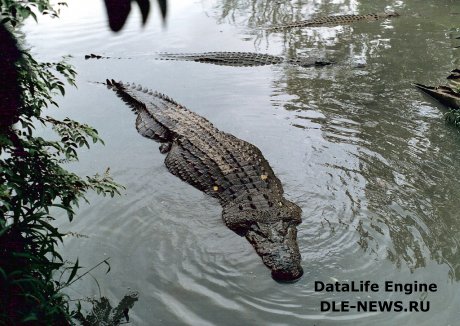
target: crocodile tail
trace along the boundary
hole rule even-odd
[[[134,84],[118,82],[112,79],[112,80],[107,79],[105,83],[109,89],[114,90],[119,97],[137,114],[136,125],[137,131],[144,137],[160,142],[170,142],[173,137],[173,134],[170,129],[165,124],[160,122],[152,113],[152,110],[148,108],[146,103],[149,103],[149,97],[160,97],[163,95]]]

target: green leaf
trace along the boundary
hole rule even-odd
[[[76,261],[76,262],[72,269],[71,273],[66,283],[69,284],[73,279],[76,275],[77,272],[79,268],[78,263],[78,257]]]
[[[111,269],[111,268],[109,263],[107,262],[109,261],[104,260],[106,261],[102,261],[107,265],[108,268],[106,272],[107,275],[110,271]]]
[[[25,323],[33,321],[38,321],[38,319],[36,315],[34,314],[30,314],[30,315],[22,320],[23,323]]]

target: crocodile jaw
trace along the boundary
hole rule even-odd
[[[281,221],[273,223],[253,223],[244,236],[253,246],[267,267],[271,269],[272,278],[276,281],[283,282],[293,282],[298,280],[303,274],[303,270],[300,264],[301,257],[296,239],[297,237],[297,231],[296,226],[292,223]]]

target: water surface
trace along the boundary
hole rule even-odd
[[[89,194],[90,205],[83,205],[73,223],[59,222],[65,228],[89,238],[66,238],[63,253],[71,258],[78,256],[82,264],[89,267],[110,256],[112,271],[106,276],[103,270],[94,273],[104,294],[112,299],[121,298],[128,288],[140,291],[140,299],[130,314],[135,325],[440,325],[458,325],[460,300],[459,199],[460,193],[460,137],[457,130],[445,125],[442,108],[416,91],[410,83],[442,84],[449,71],[458,65],[460,40],[459,1],[382,0],[287,1],[237,0],[169,1],[171,8],[165,28],[156,7],[145,28],[140,28],[140,16],[135,9],[122,33],[114,34],[108,30],[102,1],[72,1],[59,20],[41,20],[39,25],[27,24],[28,42],[41,60],[54,60],[69,53],[78,73],[78,89],[69,88],[65,98],[58,100],[62,108],[49,110],[56,117],[68,116],[96,127],[107,144],[82,153],[80,162],[68,166],[82,176],[109,168],[117,181],[126,187],[121,198],[105,199]],[[283,184],[287,198],[301,205],[303,222],[299,227],[298,238],[305,275],[295,284],[277,284],[250,245],[223,225],[219,203],[167,172],[157,144],[136,134],[133,114],[113,93],[88,81],[101,81],[109,78],[135,82],[163,92],[214,123],[218,128],[259,146]],[[291,56],[314,56],[334,60],[338,64],[318,69],[285,65],[235,68],[187,62],[157,61],[150,55],[160,51],[179,52],[221,51],[252,51]],[[314,281],[333,282],[359,280],[437,283],[437,293],[326,293],[314,291]],[[336,313],[319,311],[321,300],[425,300],[431,303],[430,313]],[[267,32],[263,27],[328,14],[363,14],[393,9],[402,14],[400,18],[342,26]],[[71,288],[74,298],[99,294],[97,284],[90,277]],[[130,57],[134,59],[85,61],[83,57],[89,53]]]

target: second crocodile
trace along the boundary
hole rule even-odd
[[[399,14],[395,12],[385,12],[383,13],[376,13],[360,15],[336,15],[319,17],[308,20],[300,21],[273,26],[267,28],[268,30],[275,31],[293,28],[306,27],[316,27],[344,25],[362,21],[367,22],[375,21],[399,16]]]
[[[303,67],[319,67],[332,64],[332,62],[315,58],[305,58],[301,57],[293,58],[284,58],[286,57],[261,53],[247,52],[205,52],[201,53],[157,53],[151,56],[153,59],[160,60],[191,61],[225,66],[244,67],[274,65],[286,63]],[[85,59],[124,59],[119,57],[111,57],[94,54],[85,55]]]

